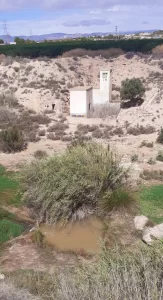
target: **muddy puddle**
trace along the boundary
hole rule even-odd
[[[63,251],[74,251],[78,252],[82,251],[94,253],[98,253],[100,250],[100,245],[102,241],[104,232],[106,225],[99,219],[95,217],[92,217],[86,220],[72,224],[73,223],[68,223],[65,227],[61,227],[61,222],[54,226],[50,226],[43,224],[40,227],[40,229],[45,238],[47,243],[52,246],[55,246],[58,250]]]

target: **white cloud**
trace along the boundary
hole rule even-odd
[[[74,0],[41,0],[43,1],[37,0],[0,0],[0,10],[10,10],[8,9],[17,10],[34,8],[43,9],[57,9],[62,8],[60,9],[76,8],[80,8],[91,9],[92,7],[97,8],[102,8],[100,9],[108,8],[117,10],[119,6],[127,5],[129,6],[138,5],[142,5],[142,1],[143,0],[137,0],[136,2],[133,0],[82,0],[78,1]],[[160,5],[162,4],[162,0],[144,0],[143,5],[149,5],[147,6],[156,5]]]

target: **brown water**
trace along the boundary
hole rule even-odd
[[[56,247],[58,250],[65,251],[83,251],[96,253],[100,251],[100,241],[102,241],[103,232],[105,227],[103,222],[97,218],[96,217],[92,217],[87,220],[82,221],[71,224],[73,223],[68,223],[65,227],[61,227],[61,223],[59,223],[55,226],[50,226],[43,224],[40,227],[41,233],[45,236],[47,243],[51,245]]]

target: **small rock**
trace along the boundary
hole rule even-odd
[[[4,280],[5,279],[5,275],[4,274],[0,274],[0,280]]]
[[[134,219],[134,223],[136,230],[141,230],[142,231],[148,223],[149,221],[149,219],[145,216],[141,215],[143,216],[136,216]]]
[[[149,245],[151,245],[153,243],[154,239],[163,239],[163,223],[158,225],[157,225],[153,227],[145,228],[143,231],[143,236],[142,240]]]

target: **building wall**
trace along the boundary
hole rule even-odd
[[[76,91],[72,90],[71,92],[70,90],[70,115],[76,115],[87,116],[87,92],[85,91]]]
[[[92,102],[93,96],[93,90],[92,87],[89,91],[88,89],[86,93],[87,97],[87,117],[91,117],[91,116],[93,109],[93,100]]]
[[[93,105],[100,104],[101,104],[102,100],[101,96],[100,89],[93,89],[92,94],[93,92],[93,97],[92,95],[93,99]]]

